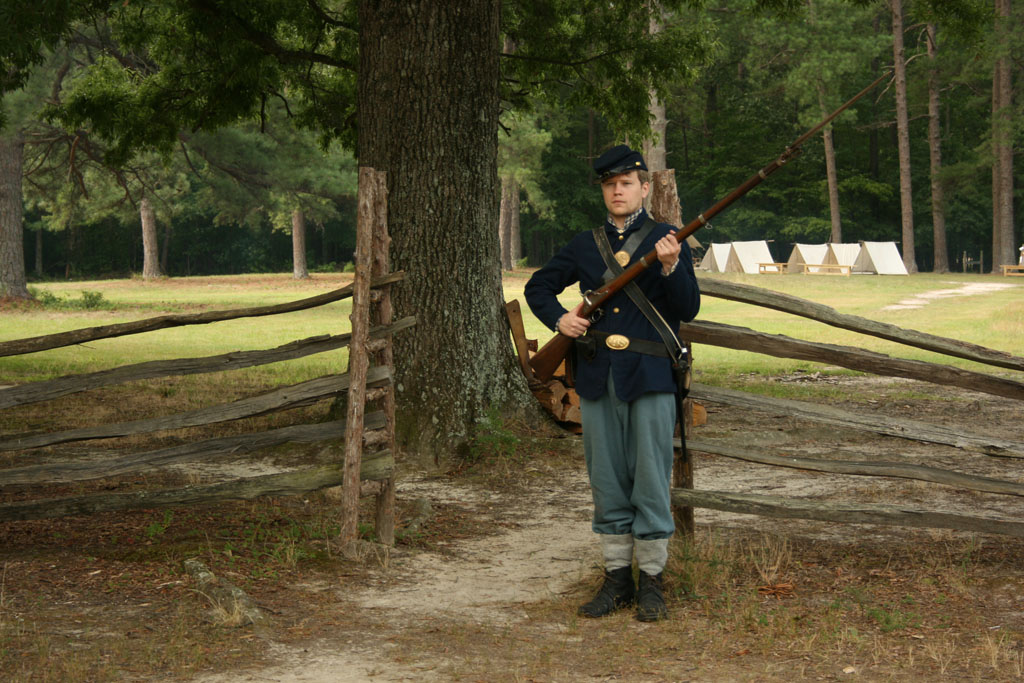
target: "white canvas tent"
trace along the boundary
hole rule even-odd
[[[860,252],[854,265],[854,271],[861,272],[895,275],[909,275],[894,242],[862,242]]]
[[[861,245],[852,243],[828,243],[828,250],[823,263],[842,265],[855,266],[859,254],[861,250]],[[856,266],[851,270],[856,271]]]
[[[733,253],[736,257],[743,272],[751,274],[759,274],[759,263],[773,263],[774,260],[769,250],[767,242],[763,240],[757,241],[731,242]]]
[[[829,244],[805,244],[795,243],[787,262],[789,272],[801,272],[800,264],[822,264],[827,263],[826,258],[829,251]],[[811,268],[810,272],[817,272],[818,269]]]
[[[733,251],[731,244],[725,243],[710,243],[703,258],[699,267],[700,270],[711,272],[742,272],[742,268]]]

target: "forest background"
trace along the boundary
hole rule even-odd
[[[386,174],[391,267],[406,274],[393,296],[396,315],[416,315],[416,333],[395,338],[399,441],[415,452],[442,457],[494,408],[511,417],[538,410],[508,340],[500,268],[543,261],[570,235],[604,220],[588,162],[617,141],[643,147],[651,169],[675,167],[685,217],[695,215],[780,154],[784,146],[880,75],[885,83],[803,147],[806,153],[721,216],[701,240],[768,239],[781,259],[793,241],[897,240],[909,272],[928,267],[943,273],[962,253],[988,254],[986,265],[1015,262],[1013,155],[1022,121],[1012,88],[1020,73],[1019,20],[1008,0],[833,1],[735,0],[712,6],[696,0],[614,3],[599,0],[132,0],[7,0],[0,10],[0,296],[29,297],[25,261],[43,276],[68,278],[137,273],[149,280],[178,275],[287,270],[289,233],[294,275],[345,267],[354,237],[355,162]]]
[[[142,226],[148,219],[160,246],[151,237],[149,275],[193,275],[342,269],[352,258],[355,241],[356,161],[340,144],[305,128],[282,101],[266,101],[261,118],[209,131],[180,132],[177,145],[160,153],[115,154],[99,137],[61,124],[64,95],[95,84],[112,52],[110,26],[83,25],[34,72],[24,88],[5,95],[3,138],[23,138],[23,249],[30,279],[123,277],[142,272],[146,255]],[[692,64],[693,82],[668,84],[663,104],[665,165],[675,169],[684,220],[689,220],[781,152],[787,143],[893,64],[893,35],[889,4],[814,0],[801,9],[779,13],[739,0],[691,10],[711,37],[705,63]],[[1016,150],[1024,128],[1020,104],[1012,97],[1012,80],[1022,70],[1019,10],[997,31],[996,6],[981,7],[993,19],[969,29],[930,25],[928,12],[909,5],[904,23],[914,259],[920,270],[963,269],[962,257],[984,257],[983,270],[993,269],[996,150],[1001,135]],[[867,96],[831,127],[835,174],[831,187],[826,171],[828,148],[817,140],[805,145],[803,157],[765,183],[698,235],[702,242],[767,239],[775,259],[786,260],[793,243],[871,240],[901,242],[900,159],[893,88]],[[571,235],[603,221],[604,208],[591,186],[590,160],[621,138],[614,126],[592,108],[539,106],[526,113],[506,110],[499,136],[504,264],[540,265]],[[999,64],[1009,64],[1011,97],[998,118]],[[1011,244],[1019,243],[1011,222]]]

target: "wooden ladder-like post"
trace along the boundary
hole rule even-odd
[[[651,172],[650,214],[656,221],[677,226],[682,226],[681,208],[676,185],[674,169]],[[672,486],[676,488],[694,489],[693,463],[689,452],[684,449],[676,449],[673,467]],[[692,538],[695,531],[694,507],[690,506],[674,506],[673,512],[676,522],[684,536]],[[683,401],[683,424],[679,426],[684,441],[693,425],[693,400],[688,398]],[[691,376],[693,359],[690,353],[691,345],[684,340],[688,353],[690,368],[687,373],[687,383]]]
[[[372,274],[374,278],[389,274],[389,251],[391,239],[388,230],[386,173],[375,171],[375,182],[380,200],[373,229],[372,254]],[[385,416],[384,447],[390,451],[393,459],[396,455],[395,420],[396,405],[393,374],[394,368],[393,340],[390,334],[381,340],[381,348],[374,353],[375,364],[392,368],[392,381],[381,390],[382,394],[378,400]],[[380,483],[380,489],[376,496],[376,512],[375,525],[378,541],[386,545],[394,545],[395,509],[395,478],[393,469],[391,475]],[[391,324],[393,316],[390,283],[371,293],[370,321],[373,326],[383,326]]]
[[[357,237],[355,257],[355,275],[353,286],[348,370],[349,380],[344,451],[344,472],[342,490],[340,530],[339,539],[343,546],[358,540],[359,501],[361,494],[361,481],[360,474],[364,436],[365,405],[367,396],[366,381],[369,365],[369,352],[368,348],[370,321],[369,315],[373,261],[372,256],[373,234],[380,214],[386,210],[386,187],[383,182],[383,175],[371,168],[360,167],[359,172],[357,227]]]

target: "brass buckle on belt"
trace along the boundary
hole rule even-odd
[[[628,348],[630,344],[630,340],[625,336],[618,334],[612,334],[607,337],[605,341],[607,347],[613,350],[624,350]]]

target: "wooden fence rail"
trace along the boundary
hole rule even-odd
[[[707,277],[699,279],[701,294],[760,306],[804,317],[836,327],[870,335],[918,348],[1004,368],[1024,371],[1024,358],[970,343],[903,328],[857,316],[839,313],[833,308],[797,297],[757,287]]]
[[[922,442],[949,446],[986,455],[1019,458],[1024,457],[1024,443],[986,435],[973,434],[950,427],[913,420],[861,413],[845,408],[838,408],[820,404],[787,399],[763,397],[744,392],[695,383],[691,387],[690,396],[694,399],[810,420],[841,427]]]
[[[301,300],[275,305],[186,314],[165,315],[131,322],[85,328],[66,332],[23,339],[0,342],[0,357],[30,353],[99,340],[188,325],[206,324],[248,317],[258,317],[310,309],[347,298],[352,296],[353,284],[342,288]],[[400,282],[404,277],[404,272],[398,271],[373,279],[371,287],[379,287]]]
[[[289,427],[199,441],[92,462],[69,460],[0,469],[0,490],[20,498],[33,487],[83,482],[229,455],[233,457],[284,444],[330,442],[333,454],[342,448],[345,457],[336,462],[272,475],[247,477],[210,485],[12,502],[0,505],[0,521],[88,514],[133,508],[154,508],[247,499],[270,495],[291,495],[340,486],[344,494],[340,525],[343,544],[355,539],[359,497],[365,482],[379,482],[376,519],[378,538],[387,544],[394,541],[394,408],[391,336],[416,324],[412,317],[393,322],[389,287],[403,279],[403,272],[388,273],[385,174],[361,167],[360,178],[356,272],[353,284],[327,293],[283,304],[153,318],[0,343],[0,356],[30,353],[98,340],[187,325],[195,325],[304,310],[352,297],[352,334],[316,336],[270,349],[234,352],[215,356],[140,363],[108,370],[0,389],[0,409],[44,401],[101,387],[159,377],[219,372],[283,361],[350,346],[348,372],[320,377],[231,402],[166,416],[38,434],[11,435],[0,440],[0,451],[26,450],[76,441],[103,439],[207,425],[283,411],[348,393],[348,415],[345,420]],[[381,403],[381,408],[365,413],[365,403]]]
[[[201,460],[207,464],[219,456],[236,456],[289,443],[313,443],[332,440],[342,440],[345,436],[346,424],[344,420],[321,423],[296,425],[264,431],[197,441],[96,462],[64,461],[10,468],[0,471],[0,487],[23,485],[47,485],[79,482],[140,472],[151,469]],[[386,426],[384,412],[377,411],[366,415],[364,427],[368,435]]]
[[[751,351],[767,355],[831,364],[878,375],[901,377],[968,389],[1024,401],[1024,383],[1006,378],[924,361],[893,358],[884,354],[851,347],[806,341],[780,335],[759,332],[746,328],[704,321],[681,324],[680,335],[691,342],[707,344],[727,348]]]
[[[896,358],[856,348],[810,342],[702,320],[680,326],[681,337],[693,342],[845,367],[874,374],[902,377],[988,393],[1015,400],[1024,399],[1024,383],[1008,378],[964,370],[940,364]],[[697,507],[780,518],[797,518],[836,522],[944,528],[1024,537],[1024,522],[917,509],[905,506],[857,504],[701,490],[679,486],[672,491],[673,503],[685,509]],[[1024,443],[975,433],[956,427],[870,414],[814,403],[769,397],[693,383],[689,396],[694,399],[910,440],[947,446],[990,456],[1024,458]],[[701,293],[791,313],[846,329],[927,350],[1004,368],[1024,371],[1024,359],[997,350],[839,313],[827,306],[761,288],[702,277]],[[1024,484],[1014,481],[969,475],[944,469],[901,462],[871,462],[768,454],[721,441],[690,438],[687,449],[766,465],[850,475],[906,478],[994,494],[1023,496]]]
[[[177,414],[127,422],[11,438],[0,441],[0,451],[22,450],[70,442],[126,436],[164,430],[201,426],[262,415],[283,410],[309,405],[325,398],[339,395],[348,390],[350,383],[348,374],[319,377],[305,382],[279,388],[267,393],[227,403]],[[391,368],[375,367],[366,378],[370,386],[381,386],[391,381]]]
[[[858,504],[702,490],[673,489],[672,501],[677,505],[708,508],[722,511],[779,518],[792,518],[845,523],[857,523],[950,529],[1007,535],[1024,538],[1024,522],[967,516],[949,513],[915,509],[908,506]]]
[[[201,504],[206,505],[231,500],[248,500],[262,496],[278,496],[297,495],[324,488],[343,484],[344,466],[339,462],[290,472],[238,479],[217,484],[151,491],[101,494],[13,503],[0,505],[0,521],[9,521],[84,515],[110,511],[143,508],[147,509]],[[391,452],[385,450],[363,457],[360,471],[362,479],[370,481],[381,481],[393,476],[393,458]]]
[[[170,376],[182,376],[234,370],[300,358],[349,346],[352,334],[323,335],[295,341],[272,349],[232,352],[214,356],[145,362],[101,371],[70,376],[0,389],[0,409],[54,399],[62,396],[111,385]],[[415,317],[406,317],[392,324],[373,328],[370,332],[370,339],[383,338],[415,325]]]

